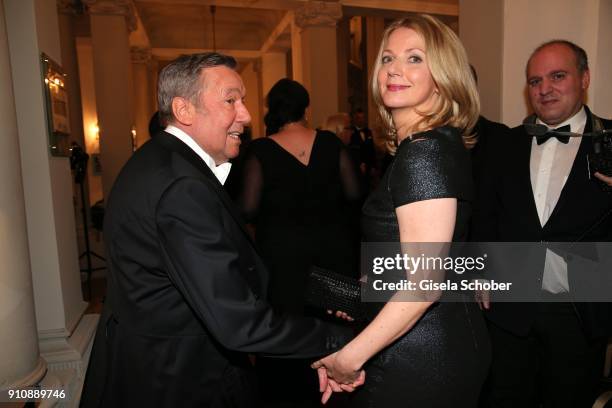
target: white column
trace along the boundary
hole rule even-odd
[[[92,39],[96,102],[98,117],[103,193],[107,199],[117,174],[132,154],[132,127],[133,123],[130,49],[128,42],[129,30],[135,29],[133,5],[129,0],[84,0],[89,13]]]
[[[300,8],[295,11],[295,26],[300,29],[299,35],[300,49],[293,48],[293,52],[301,52],[301,82],[308,90],[310,94],[310,115],[309,122],[312,127],[320,126],[329,115],[336,113],[339,109],[338,60],[336,25],[342,16],[342,5],[336,2],[316,1],[308,1]]]
[[[292,79],[301,83],[303,83],[303,66],[302,47],[301,28],[296,24],[295,19],[295,14],[296,13],[292,12],[293,16],[291,23],[291,37]]]
[[[246,105],[252,119],[251,123],[252,135],[253,138],[258,138],[265,135],[263,121],[263,108],[265,107],[264,98],[264,94],[260,91],[262,90],[261,81],[262,72],[260,60],[254,60],[256,61],[249,62],[242,70],[240,74],[243,80],[246,90]]]
[[[30,268],[27,229],[18,134],[6,32],[5,17],[3,0],[0,0],[0,92],[3,96],[0,100],[0,122],[4,128],[0,135],[0,202],[0,288],[0,345],[0,389],[30,386],[39,381],[45,374],[46,364],[39,354],[31,272]]]
[[[48,371],[43,381],[47,386],[62,387],[73,396],[77,396],[83,379],[88,352],[95,328],[96,317],[82,317],[87,305],[82,299],[73,199],[73,181],[68,158],[50,156],[48,144],[48,129],[40,55],[44,53],[61,65],[62,61],[57,6],[55,2],[36,0],[4,1],[18,135],[26,214],[28,242],[35,302],[35,309],[40,353],[48,365]]]
[[[279,80],[287,77],[287,54],[280,52],[267,52],[262,55],[261,60],[262,87],[263,97],[265,97],[273,85]]]

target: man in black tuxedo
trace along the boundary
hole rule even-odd
[[[492,121],[481,115],[480,115],[473,131],[477,138],[476,143],[471,149],[472,172],[474,180],[474,184],[477,194],[477,190],[482,184],[482,180],[486,171],[485,167],[486,159],[489,154],[493,155],[498,154],[491,146],[495,144],[495,139],[504,137],[510,129],[504,124]],[[471,74],[478,85],[478,76],[475,67],[470,64]]]
[[[244,104],[245,89],[233,58],[215,53],[181,56],[164,68],[159,77],[159,104],[161,119],[169,126],[136,152],[123,168],[114,185],[107,204],[104,229],[109,268],[108,296],[95,343],[82,401],[82,406],[247,407],[256,405],[249,353],[283,357],[310,358],[328,354],[348,340],[347,330],[312,318],[292,317],[276,313],[266,301],[267,272],[251,242],[238,213],[222,186],[229,172],[229,159],[238,155],[241,134],[251,118]]]
[[[372,131],[366,125],[365,113],[360,107],[351,113],[351,124],[352,132],[348,146],[348,148],[356,164],[358,164],[360,172],[366,183],[366,191],[369,191],[369,186],[370,180],[376,168],[376,155]]]
[[[490,379],[490,394],[485,405],[493,407],[546,407],[590,407],[603,369],[605,346],[608,336],[612,334],[611,304],[583,303],[571,302],[571,282],[579,270],[572,270],[571,262],[552,251],[542,251],[542,258],[530,261],[542,263],[541,275],[533,278],[545,301],[538,303],[494,303],[486,313],[490,324],[493,355]],[[535,137],[528,135],[523,125],[511,130],[509,135],[496,139],[495,153],[488,157],[475,214],[474,239],[481,241],[524,242],[589,242],[612,241],[612,195],[605,192],[589,172],[587,156],[593,152],[592,137],[573,137],[560,140],[553,136]],[[535,114],[534,121],[550,128],[579,133],[591,132],[596,120],[583,101],[590,79],[587,57],[583,49],[568,41],[555,40],[539,46],[529,58],[526,71],[529,100]],[[612,128],[612,121],[600,120],[604,128]]]

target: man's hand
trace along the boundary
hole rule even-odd
[[[607,185],[612,187],[612,176],[606,176],[598,172],[595,172],[594,175],[597,178],[607,184]]]
[[[487,290],[475,290],[474,292],[475,300],[479,306],[480,310],[486,310],[490,309],[490,292]],[[479,282],[477,281],[484,282],[488,282],[488,280],[481,279],[477,279],[474,281]]]
[[[476,291],[475,292],[475,299],[479,306],[480,310],[486,310],[490,309],[490,294],[488,290],[478,290]]]

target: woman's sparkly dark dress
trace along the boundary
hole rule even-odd
[[[366,381],[363,387],[354,393],[350,407],[401,408],[477,407],[480,390],[487,373],[490,356],[490,348],[486,327],[476,303],[448,303],[440,302],[432,305],[409,332],[372,358],[366,365]],[[457,213],[453,241],[464,241],[467,234],[472,190],[471,167],[468,153],[457,130],[449,127],[442,127],[415,135],[412,142],[406,138],[399,146],[395,158],[388,168],[378,187],[367,200],[363,208],[363,233],[365,242],[399,242],[399,229],[395,211],[397,207],[414,202],[439,198],[458,198]],[[380,304],[369,304],[380,309]]]

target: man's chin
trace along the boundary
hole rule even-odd
[[[563,115],[562,113],[556,110],[539,110],[541,111],[536,111],[536,115],[541,121],[550,126],[553,126],[564,121],[566,119],[562,119]]]
[[[226,148],[225,152],[225,156],[229,159],[232,159],[238,156],[240,151],[238,146],[239,146],[240,143],[238,143],[238,145],[234,148],[235,147],[230,147]]]

